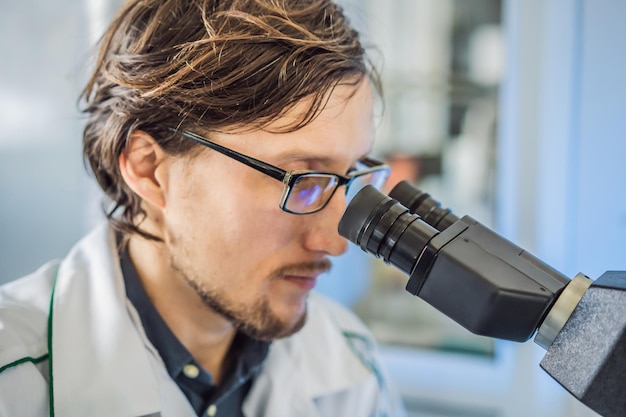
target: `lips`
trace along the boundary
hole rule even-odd
[[[283,266],[276,271],[273,278],[288,282],[296,286],[303,291],[309,291],[315,287],[318,276],[330,270],[331,266],[331,263],[327,258],[307,262],[301,262]]]
[[[289,275],[284,277],[285,280],[297,286],[306,291],[310,291],[314,288],[316,284],[317,278],[316,276],[303,276]]]

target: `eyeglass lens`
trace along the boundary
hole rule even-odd
[[[368,185],[371,185],[378,189],[382,187],[387,177],[387,171],[373,171],[373,172],[355,177],[351,183],[347,191],[347,201],[350,202],[355,195],[364,187]]]
[[[331,175],[318,174],[314,175],[306,175],[298,178],[293,185],[290,193],[285,205],[287,210],[297,213],[305,213],[315,211],[325,204],[330,197],[337,185],[338,181],[337,177]]]
[[[284,207],[291,212],[300,213],[307,213],[315,211],[324,206],[330,198],[337,186],[339,180],[334,175],[316,174],[312,175],[305,175],[298,178],[293,185]],[[372,185],[377,188],[381,188],[387,176],[386,171],[375,171],[362,175],[356,176],[351,182],[347,191],[347,198],[349,202],[355,194],[367,185]]]

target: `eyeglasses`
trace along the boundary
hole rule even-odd
[[[389,166],[380,161],[367,157],[357,161],[356,168],[344,176],[329,172],[301,170],[287,171],[262,161],[227,148],[191,132],[171,128],[170,130],[246,165],[283,183],[284,187],[279,206],[283,211],[294,214],[310,214],[322,210],[328,203],[339,186],[346,186],[346,194],[349,198],[366,185],[371,185],[379,189],[386,181],[391,170]]]

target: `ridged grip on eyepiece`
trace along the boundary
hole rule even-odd
[[[426,244],[439,232],[420,219],[418,215],[409,212],[407,208],[400,204],[395,200],[382,194],[373,187],[367,185],[352,200],[339,223],[339,234],[356,244],[364,251],[383,258],[385,262],[392,264],[407,274],[411,274],[417,260]]]
[[[402,181],[395,186],[389,194],[389,196],[408,208],[410,212],[418,215],[425,222],[440,231],[445,230],[460,218],[452,213],[450,209],[442,208],[440,203],[434,199],[427,193],[415,187],[406,181]]]

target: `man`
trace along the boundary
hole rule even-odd
[[[108,222],[83,239],[63,261],[49,263],[31,275],[0,289],[0,416],[268,416],[275,417],[392,415],[398,411],[378,364],[372,338],[354,316],[332,302],[310,293],[319,275],[331,268],[328,257],[342,254],[348,243],[337,234],[337,225],[346,205],[346,192],[368,183],[381,186],[389,172],[387,166],[366,157],[372,145],[372,103],[377,78],[367,63],[356,32],[347,23],[340,9],[329,0],[131,0],[122,8],[103,37],[94,72],[84,92],[88,118],[84,134],[84,153],[98,182],[112,203],[107,212]]]

